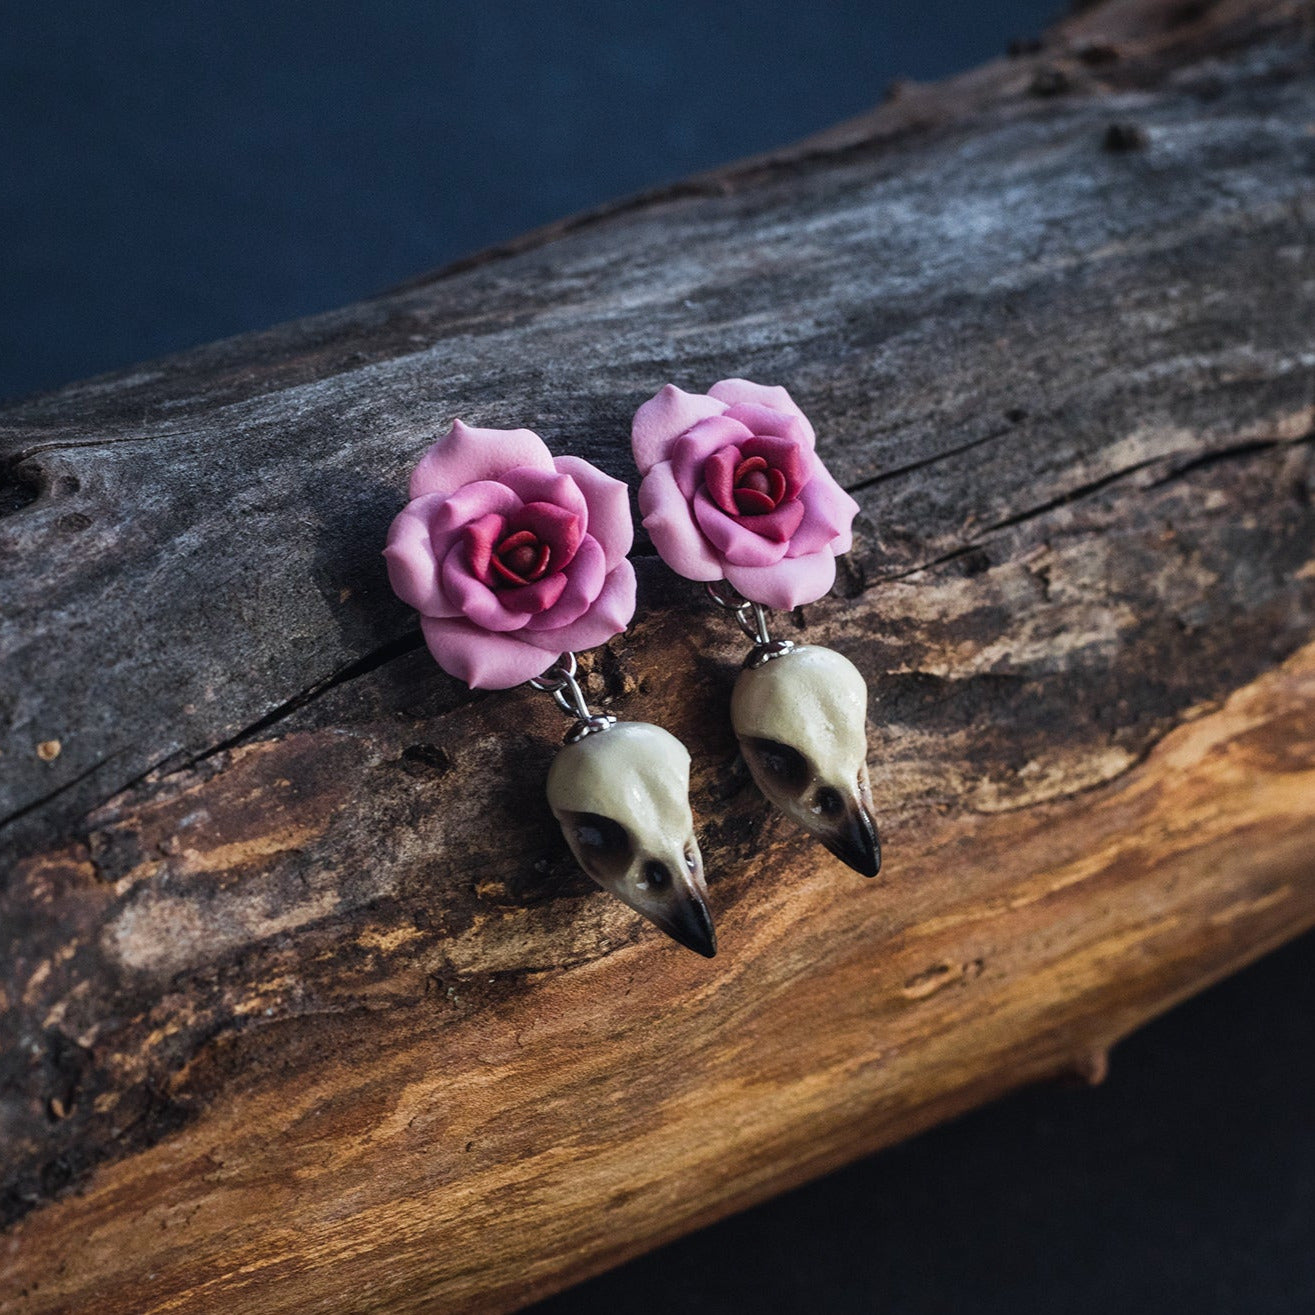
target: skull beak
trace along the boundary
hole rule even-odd
[[[879,873],[881,862],[880,845],[875,821],[864,801],[855,795],[846,800],[843,812],[838,817],[815,824],[814,833],[831,853],[860,874],[871,879]]]
[[[650,915],[658,926],[680,944],[706,958],[714,958],[717,949],[715,928],[705,898],[691,886],[677,891],[671,909],[660,916]]]
[[[650,860],[645,869],[646,881],[657,886],[658,898],[634,907],[681,945],[708,959],[715,957],[717,946],[715,927],[708,904],[701,855],[692,834],[682,852],[673,853],[670,860]]]

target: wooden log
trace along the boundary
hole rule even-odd
[[[1315,922],[1315,68],[1306,6],[1274,0],[1113,0],[1059,26],[1040,49],[934,88],[907,88],[871,116],[798,147],[572,221],[372,301],[40,397],[0,414],[2,949],[0,1310],[20,1312],[507,1310],[1011,1088],[1065,1070],[1099,1078],[1109,1045],[1155,1013]],[[787,384],[818,424],[822,454],[864,507],[836,596],[794,617],[800,633],[848,653],[872,685],[871,760],[887,855],[882,880],[858,879],[771,815],[736,763],[725,703],[742,646],[723,616],[638,546],[641,610],[634,629],[588,662],[590,693],[619,712],[662,723],[687,742],[722,951],[711,964],[681,950],[575,872],[540,791],[562,724],[547,700],[526,691],[475,697],[436,671],[385,581],[378,549],[415,457],[452,418],[533,428],[628,478],[627,418],[667,378],[695,388],[732,373]]]

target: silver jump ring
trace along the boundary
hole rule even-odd
[[[722,579],[704,584],[707,594],[716,605],[733,612],[737,611],[746,604],[747,600],[732,586],[728,580]]]
[[[746,667],[756,667],[792,651],[795,646],[792,640],[773,640],[768,629],[766,607],[746,599],[725,579],[705,584],[706,592],[715,604],[731,613],[740,629],[753,642],[753,648],[745,661]]]
[[[539,677],[531,678],[527,683],[537,690],[551,693],[558,707],[575,721],[575,725],[568,734],[568,741],[573,741],[592,733],[606,729],[615,724],[616,718],[606,713],[592,713],[576,677],[578,666],[575,654],[567,651]]]
[[[532,687],[541,691],[554,693],[562,689],[568,681],[573,681],[578,669],[577,659],[573,652],[565,652],[540,675],[532,678],[527,683]]]
[[[767,626],[767,613],[764,607],[743,597],[725,579],[705,584],[706,592],[715,604],[732,613],[740,629],[759,649],[773,644]]]

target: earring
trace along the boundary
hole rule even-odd
[[[851,868],[868,877],[877,875],[881,860],[866,761],[866,684],[852,662],[830,649],[770,638],[767,608],[792,609],[823,597],[834,584],[837,556],[851,548],[851,524],[859,506],[835,481],[816,454],[814,428],[784,388],[731,379],[717,383],[705,394],[687,394],[670,383],[637,410],[632,427],[633,456],[643,477],[638,497],[643,523],[662,559],[683,577],[704,583],[714,602],[731,611],[753,644],[732,692],[731,719],[749,770],[765,796]]]
[[[576,456],[555,457],[532,431],[471,428],[459,421],[424,454],[410,477],[409,502],[391,524],[384,554],[394,593],[419,612],[424,640],[439,666],[474,689],[506,689],[523,682],[547,692],[573,720],[547,777],[548,802],[578,863],[593,880],[688,948],[712,958],[717,943],[688,796],[690,755],[676,738],[658,727],[590,711],[577,679],[576,652],[601,645],[627,628],[635,608],[635,573],[627,557],[634,536],[627,487]]]

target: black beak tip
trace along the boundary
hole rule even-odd
[[[717,951],[716,931],[708,908],[701,899],[689,898],[682,902],[669,922],[664,922],[661,927],[681,945],[708,959],[714,958]]]
[[[692,944],[688,946],[703,957],[710,960],[716,957],[717,949],[715,936],[705,943],[699,944]]]
[[[871,817],[864,811],[851,817],[843,835],[836,837],[827,843],[827,848],[844,863],[864,877],[873,878],[879,874],[881,866],[881,851],[876,827]]]

